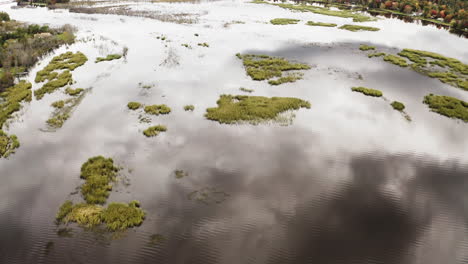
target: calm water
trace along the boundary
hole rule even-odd
[[[353,33],[336,29],[310,27],[303,25],[273,26],[266,23],[272,18],[285,17],[343,24],[351,20],[308,13],[295,13],[273,6],[249,4],[239,1],[219,1],[196,4],[137,4],[134,9],[195,14],[199,23],[182,25],[141,18],[106,15],[71,14],[64,10],[28,9],[11,9],[12,2],[1,2],[0,10],[9,12],[13,19],[34,23],[48,23],[53,26],[69,23],[77,26],[80,41],[68,48],[62,47],[31,70],[29,80],[56,55],[68,50],[85,52],[90,61],[73,72],[75,87],[93,88],[62,128],[55,132],[42,132],[53,108],[49,104],[65,96],[60,91],[26,105],[18,119],[10,125],[8,132],[18,135],[21,145],[16,154],[0,162],[0,263],[282,263],[378,263],[413,264],[468,263],[468,125],[430,112],[422,102],[424,95],[431,93],[454,96],[468,102],[468,93],[411,71],[384,62],[379,58],[369,59],[358,48],[361,43],[376,45],[383,52],[395,52],[405,47],[437,52],[468,62],[468,41],[435,28],[389,20],[365,23],[380,27],[382,31]],[[145,222],[116,240],[73,226],[72,237],[58,237],[54,217],[61,203],[68,198],[80,202],[80,194],[71,194],[82,182],[79,178],[80,165],[94,155],[109,156],[125,168],[108,201],[126,202],[137,199],[148,214]],[[241,94],[239,87],[254,89],[253,95],[298,97],[311,101],[312,109],[298,111],[292,126],[266,125],[223,125],[203,119],[205,108],[215,106],[220,94]],[[300,81],[275,87],[248,79],[240,61],[233,55],[238,52],[277,55],[315,65]],[[165,124],[169,131],[149,140],[141,134],[148,125],[138,122],[138,113],[128,111],[126,105],[130,100],[148,104],[165,103],[173,109],[170,115],[152,118],[152,124]],[[413,121],[408,122],[384,100],[367,97],[349,90],[356,85],[380,89],[388,100],[403,101]],[[127,59],[94,64],[95,57],[122,51],[123,46],[129,48]],[[189,194],[197,190],[212,190],[216,201],[206,204],[189,199]],[[177,169],[188,171],[189,177],[176,179],[172,173]],[[149,243],[152,234],[162,234],[165,240],[155,244]],[[195,104],[195,112],[184,112],[183,105]],[[197,47],[200,42],[209,42],[210,48]],[[241,20],[246,24],[224,24]],[[192,49],[181,47],[183,43],[191,44]],[[170,42],[158,40],[164,34]]]

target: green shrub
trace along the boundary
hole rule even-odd
[[[0,22],[3,21],[10,21],[10,18],[8,13],[4,12],[0,12]]]

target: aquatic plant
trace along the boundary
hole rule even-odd
[[[88,90],[82,90],[80,93],[71,98],[64,101],[58,101],[53,103],[53,106],[56,108],[52,115],[46,122],[50,128],[55,129],[61,128],[66,120],[70,118],[71,114],[75,109],[81,102],[86,95]],[[75,90],[82,89],[80,88]]]
[[[64,107],[65,106],[65,102],[62,100],[58,100],[60,101],[53,102],[51,105],[52,107],[57,108],[59,109]]]
[[[159,234],[152,234],[150,237],[150,243],[151,245],[155,245],[165,240],[166,239],[163,235]]]
[[[109,195],[109,192],[112,188],[111,182],[114,180],[117,173],[119,169],[115,167],[112,159],[107,157],[107,159],[102,156],[97,156],[89,159],[82,165],[81,170],[81,178],[85,180],[85,183],[82,185],[81,190],[83,196],[86,202],[90,204],[101,204],[105,203]]]
[[[67,87],[65,91],[65,93],[71,96],[75,96],[80,94],[80,93],[84,91],[84,89],[83,88],[79,88],[73,89],[71,87]]]
[[[402,103],[397,101],[393,101],[391,104],[391,105],[395,110],[399,111],[403,111],[405,109],[405,105]]]
[[[375,50],[375,46],[363,45],[365,44],[361,45],[359,49],[362,51]]]
[[[127,105],[127,107],[131,110],[135,110],[139,109],[142,105],[141,103],[137,102],[129,102]]]
[[[378,52],[380,53],[372,53],[368,54],[369,59],[370,58],[374,57],[378,57],[385,56],[386,54],[382,52]]]
[[[285,25],[292,24],[296,24],[301,20],[295,19],[281,18],[278,18],[270,20],[270,23],[274,25]]]
[[[73,80],[72,79],[72,74],[68,70],[61,73],[53,79],[43,85],[41,88],[34,91],[34,94],[37,100],[39,100],[43,98],[45,94],[49,94],[52,93],[59,88],[66,86],[67,84],[71,84]]]
[[[157,136],[160,132],[164,132],[168,130],[167,129],[166,126],[160,125],[155,125],[157,126],[152,126],[143,131],[143,134],[147,137],[152,137]]]
[[[230,195],[224,191],[218,189],[214,187],[204,187],[204,188],[197,190],[194,191],[189,194],[188,195],[188,199],[196,201],[202,203],[206,205],[214,204],[218,204],[224,202]]]
[[[189,44],[183,43],[185,44],[181,44],[181,46],[191,49],[192,48]]]
[[[192,105],[185,105],[184,108],[185,111],[194,111],[195,107]]]
[[[346,30],[354,32],[363,31],[377,31],[381,30],[379,28],[366,26],[354,25],[347,24],[340,27],[338,28],[341,29]]]
[[[72,205],[71,210],[68,208],[69,204],[66,205],[69,212],[62,218],[60,222],[63,223],[75,222],[81,226],[89,228],[100,225],[102,222],[101,218],[103,210],[102,206],[94,204],[80,203],[78,204]],[[65,214],[65,211],[61,212]],[[60,209],[59,212],[60,214]]]
[[[0,93],[0,130],[2,129],[3,125],[7,120],[11,118],[14,113],[20,110],[22,101],[30,102],[32,98],[31,86],[32,87],[31,83],[24,81],[20,81],[19,83],[6,89],[4,92]]]
[[[12,154],[14,153],[17,148],[19,148],[20,144],[16,135],[10,135],[10,136],[1,130],[0,131],[0,158],[7,158]]]
[[[331,10],[328,8],[321,7],[309,5],[299,4],[301,5],[289,4],[272,4],[283,8],[297,11],[306,12],[310,12],[323,15],[339,17],[348,18],[353,18],[353,22],[364,22],[376,20],[374,18],[347,10]],[[258,3],[268,3],[266,2],[258,1]]]
[[[255,90],[251,89],[249,89],[242,87],[238,89],[242,91],[244,92],[251,93]]]
[[[390,54],[384,56],[383,60],[399,66],[402,67],[406,67],[408,66],[407,61],[403,58]]]
[[[101,218],[103,222],[109,230],[113,231],[122,230],[141,225],[145,217],[145,213],[140,207],[140,203],[137,201],[133,201],[127,204],[123,203],[110,203],[107,208],[102,211]]]
[[[283,77],[281,77],[277,79],[273,80],[269,80],[268,83],[271,85],[281,85],[281,84],[290,82],[291,83],[296,81],[302,79],[303,75],[302,73],[293,73]]]
[[[359,92],[364,94],[364,95],[376,97],[380,97],[384,95],[383,94],[381,91],[374,89],[363,87],[352,87],[351,90],[355,92]]]
[[[235,96],[231,95],[221,95],[220,99],[217,101],[218,107],[208,108],[205,115],[206,119],[217,121],[223,124],[230,124],[237,123],[242,121],[255,124],[263,121],[274,120],[277,118],[280,113],[290,110],[297,110],[301,108],[310,108],[311,106],[309,102],[297,98],[283,97],[273,97],[271,98],[259,96],[247,96],[239,95]]]
[[[88,59],[83,53],[79,52],[74,53],[70,52],[66,52],[53,58],[52,60],[44,69],[37,72],[35,80],[36,83],[42,82],[46,80],[52,80],[57,76],[53,72],[57,70],[67,70],[72,71],[77,68],[85,64]]]
[[[72,201],[68,200],[67,200],[60,206],[59,210],[56,215],[56,220],[58,223],[62,222],[65,217],[73,210],[73,205]]]
[[[425,96],[423,103],[427,104],[432,111],[445,116],[452,118],[463,120],[464,122],[468,122],[468,102],[463,101],[453,97],[430,94]]]
[[[290,74],[286,76],[283,76],[283,72],[286,72],[296,70],[306,70],[311,68],[309,65],[301,63],[292,63],[283,58],[277,57],[273,57],[265,55],[261,55],[249,54],[242,55],[238,53],[236,56],[241,59],[248,75],[254,80],[260,81],[262,80],[270,80],[270,82],[270,84],[275,85],[281,84],[287,82],[293,82],[301,78],[302,76],[296,73]],[[277,80],[271,80],[270,79],[277,77]]]
[[[98,63],[104,61],[109,61],[116,60],[122,58],[122,55],[118,54],[110,54],[105,57],[97,57],[95,61],[95,63]]]
[[[168,114],[171,112],[171,108],[164,104],[160,105],[152,105],[146,106],[145,105],[144,110],[147,114],[156,115],[164,114]]]
[[[183,178],[184,177],[188,176],[188,173],[182,170],[175,170],[174,173],[176,178],[179,179]]]
[[[205,42],[206,43],[198,43],[198,46],[205,47],[209,47],[209,44]]]
[[[305,24],[309,26],[313,26],[330,27],[335,27],[338,25],[333,23],[316,22],[312,21],[309,21]]]

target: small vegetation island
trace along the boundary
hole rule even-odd
[[[221,95],[220,99],[217,101],[218,107],[212,108],[207,108],[205,116],[207,119],[217,121],[222,124],[248,123],[252,124],[256,124],[269,121],[276,121],[281,113],[292,110],[297,110],[301,108],[305,108],[309,109],[311,106],[309,102],[297,98],[283,97],[273,97],[271,98],[259,96],[231,95]]]
[[[352,87],[351,89],[352,91],[361,93],[368,96],[377,97],[382,97],[383,95],[383,93],[381,91],[374,89],[363,87]]]
[[[308,21],[306,24],[306,25],[311,26],[329,27],[335,27],[338,25],[333,23],[316,22],[312,21]]]
[[[468,102],[463,101],[453,97],[430,94],[425,97],[423,102],[428,105],[430,109],[434,112],[448,117],[461,120],[468,123]]]
[[[293,82],[302,79],[303,74],[297,71],[303,70],[307,70],[311,68],[309,65],[302,63],[294,63],[290,62],[283,58],[278,57],[274,57],[266,55],[262,55],[248,54],[242,55],[239,53],[235,55],[244,62],[243,63],[247,74],[255,81],[270,80],[267,82],[271,85],[279,85],[284,83]],[[285,73],[285,76],[282,74]]]
[[[405,105],[402,103],[397,101],[393,101],[391,104],[391,105],[395,110],[399,111],[403,111],[405,109]]]
[[[81,166],[81,178],[86,181],[81,187],[81,192],[85,202],[75,204],[69,200],[65,201],[60,207],[56,215],[57,224],[61,224],[76,223],[80,226],[88,228],[96,227],[104,224],[107,230],[112,231],[123,231],[129,228],[141,225],[146,216],[145,212],[141,209],[139,201],[132,201],[128,203],[111,202],[107,207],[102,206],[107,202],[108,195],[112,189],[112,184],[115,180],[119,169],[114,164],[112,159],[101,156],[97,156],[89,159]]]
[[[410,1],[402,0],[327,0],[322,0],[300,1],[301,4],[293,4],[277,3],[273,1],[268,1],[256,0],[251,3],[262,4],[269,4],[292,10],[304,12],[310,12],[318,14],[348,18],[353,18],[353,22],[364,22],[376,19],[365,15],[361,11],[367,11],[371,16],[382,15],[388,17],[395,17],[403,19],[406,21],[411,20],[420,20],[424,23],[430,23],[449,28],[452,32],[468,36],[468,21],[467,2],[463,0],[439,0],[435,1],[415,0]],[[331,11],[330,7],[340,9]],[[317,4],[322,5],[324,6],[317,6]]]
[[[195,110],[195,106],[193,105],[185,105],[184,108],[185,111],[194,111]]]
[[[347,30],[350,31],[354,32],[363,31],[377,31],[381,30],[379,28],[367,26],[355,25],[345,24],[347,25],[340,26],[339,29]]]
[[[31,83],[25,81],[21,81],[15,85],[8,88],[0,93],[0,158],[6,158],[13,154],[20,144],[16,135],[9,135],[2,130],[3,126],[8,120],[8,119],[12,118],[13,114],[21,109],[21,102],[30,102],[32,98],[32,94],[31,90],[32,86]]]
[[[157,126],[152,126],[144,130],[143,133],[146,137],[154,137],[158,135],[162,132],[166,132],[167,131],[167,127],[162,125],[155,125]]]
[[[58,89],[72,83],[73,80],[71,72],[77,68],[85,64],[87,60],[87,58],[83,53],[79,52],[74,53],[72,52],[67,52],[55,57],[54,57],[50,63],[42,70],[38,71],[36,75],[35,82],[39,83],[47,81],[41,88],[34,91],[34,94],[37,100],[39,100],[43,98],[45,94],[49,94],[52,93]]]
[[[430,77],[439,79],[442,82],[461,89],[468,91],[468,65],[456,59],[444,56],[437,53],[419,50],[409,49],[404,49],[396,55],[383,53],[384,52],[375,52],[367,55],[369,58],[376,57],[383,57],[384,61],[403,67],[408,67],[417,72]]]
[[[285,25],[292,24],[296,24],[301,20],[296,19],[282,18],[278,18],[270,20],[270,23],[274,25]]]
[[[97,57],[95,61],[95,63],[103,62],[104,61],[108,61],[117,60],[123,57],[122,56],[121,54],[110,54],[105,57]]]

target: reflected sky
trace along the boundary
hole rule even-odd
[[[351,20],[308,13],[294,13],[274,6],[248,4],[241,1],[221,1],[199,4],[182,3],[140,4],[137,8],[170,8],[176,11],[201,14],[199,24],[181,25],[131,17],[73,14],[62,10],[30,9],[10,9],[11,4],[1,3],[0,8],[18,20],[55,25],[70,23],[78,27],[79,42],[45,57],[42,63],[32,69],[29,80],[57,54],[67,51],[83,51],[90,61],[73,72],[76,87],[93,88],[62,128],[52,134],[41,131],[52,110],[50,103],[64,97],[60,91],[25,106],[19,119],[11,124],[8,132],[17,134],[22,144],[16,154],[0,163],[0,262],[11,263],[296,263],[465,263],[468,259],[467,223],[468,128],[466,124],[430,112],[422,102],[424,95],[431,93],[455,96],[468,102],[466,92],[375,58],[369,59],[358,47],[363,43],[375,45],[384,52],[394,52],[402,48],[416,48],[438,52],[468,62],[467,40],[433,28],[388,19],[366,24],[382,27],[382,31],[357,33],[301,25],[273,26],[263,23],[278,16],[325,22],[347,23]],[[140,200],[148,216],[141,227],[128,231],[122,238],[113,241],[75,227],[72,238],[58,238],[53,216],[64,199],[80,200],[79,194],[71,194],[81,183],[79,172],[81,164],[94,155],[110,156],[124,168],[122,176],[130,181],[130,187],[118,181],[108,201]],[[312,108],[298,110],[293,125],[286,127],[275,125],[221,125],[203,118],[206,107],[214,107],[220,94],[240,94],[239,87],[254,89],[254,95],[299,97],[311,102]],[[246,76],[240,60],[235,57],[236,52],[266,54],[285,57],[314,65],[299,82],[273,87],[264,82],[255,82]],[[130,100],[149,104],[165,103],[172,108],[171,114],[152,118],[152,124],[165,124],[169,129],[155,138],[145,138],[141,132],[149,125],[138,122],[138,113],[128,111],[126,105]],[[189,193],[208,187],[221,190],[230,195],[222,203],[208,205],[187,199]],[[381,90],[389,101],[364,96],[350,91],[351,86],[366,86]],[[129,48],[128,57],[124,60],[94,64],[95,57],[120,52],[125,47]],[[404,102],[413,121],[409,122],[388,104],[395,99]],[[156,233],[164,235],[167,239],[156,246],[149,243],[149,236]],[[177,54],[178,66],[160,64],[172,53]],[[176,180],[173,173],[176,168],[186,170],[190,176]],[[195,104],[195,112],[184,112],[183,105]],[[225,23],[235,20],[247,22],[224,27]],[[48,254],[44,246],[50,241],[55,243]],[[162,34],[168,37],[168,43],[155,38]],[[210,48],[197,47],[200,42],[209,42]],[[155,84],[145,91],[139,84]],[[192,49],[181,47],[185,43],[191,44]]]

